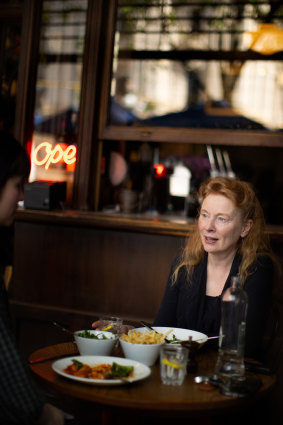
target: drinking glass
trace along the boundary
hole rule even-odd
[[[119,335],[121,334],[122,324],[123,326],[123,321],[121,318],[113,316],[104,316],[99,318],[100,324],[99,328],[104,331],[108,331],[113,333]]]
[[[182,384],[186,375],[186,371],[188,358],[188,349],[179,345],[173,346],[175,345],[166,344],[161,347],[160,352],[160,366],[161,380],[163,384],[176,386]]]

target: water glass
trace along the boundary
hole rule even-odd
[[[161,347],[160,352],[160,364],[161,380],[163,384],[176,386],[182,384],[186,375],[186,371],[188,358],[188,349],[179,345],[174,345],[166,344]]]
[[[100,324],[99,328],[104,331],[108,331],[113,333],[119,335],[121,334],[122,324],[123,326],[123,321],[121,318],[112,316],[104,316],[100,318],[99,317]]]

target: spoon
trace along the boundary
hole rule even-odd
[[[151,326],[151,325],[146,322],[142,321],[140,323],[144,326],[150,329],[156,331],[154,332],[159,333],[152,327]],[[210,336],[212,337],[208,337],[207,340],[216,339],[220,338],[218,337],[220,336]],[[170,340],[166,338],[165,337],[165,341],[168,343],[172,343],[172,340]],[[201,339],[195,340],[193,341],[195,342],[202,341],[203,339],[202,337]],[[185,341],[181,341],[180,339],[180,342],[187,342]]]
[[[60,329],[65,332],[71,335],[72,335],[72,337],[74,336],[72,331],[69,330],[58,323],[54,321],[53,320],[52,324]]]

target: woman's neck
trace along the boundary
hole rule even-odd
[[[235,250],[228,255],[222,256],[217,255],[217,256],[210,253],[208,254],[207,267],[206,295],[215,297],[221,295],[230,272],[231,268],[236,252]]]
[[[212,267],[225,269],[228,268],[230,269],[234,259],[237,250],[232,250],[223,254],[219,253],[216,254],[212,253],[208,253],[208,255],[207,264]]]

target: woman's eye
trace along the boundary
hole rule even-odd
[[[225,223],[229,220],[227,218],[223,217],[219,217],[217,218],[218,222],[223,223]]]
[[[202,213],[200,214],[202,218],[207,218],[208,216],[208,214],[206,213]]]

